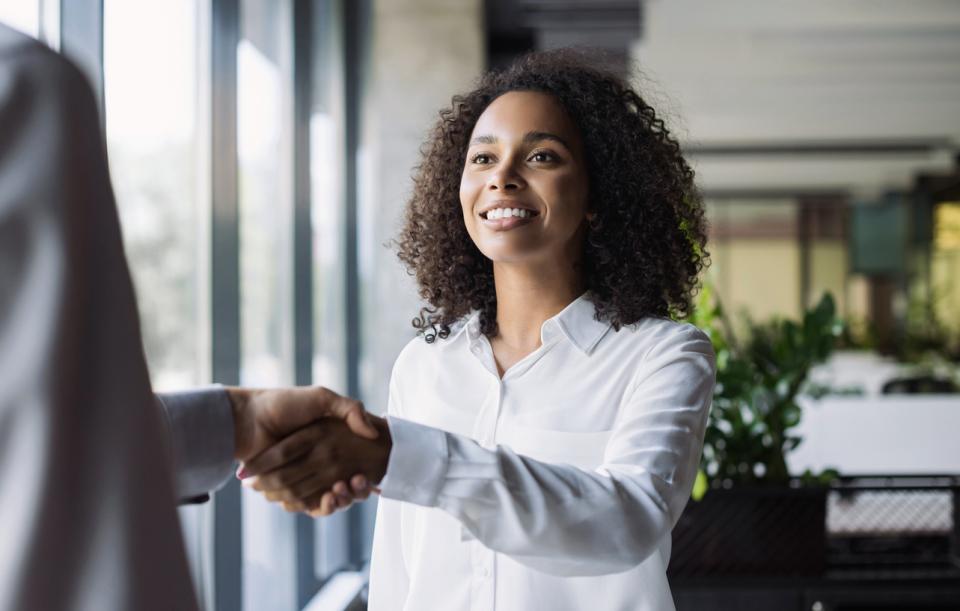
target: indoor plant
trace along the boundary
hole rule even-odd
[[[748,333],[742,343],[737,341],[728,317],[710,287],[704,287],[692,322],[709,334],[717,356],[717,382],[705,437],[703,457],[693,499],[674,531],[673,575],[743,574],[786,575],[814,574],[823,569],[825,483],[837,475],[833,472],[790,476],[785,456],[802,442],[793,429],[800,422],[801,410],[797,400],[802,394],[819,395],[825,390],[808,383],[809,369],[827,359],[844,327],[835,312],[834,300],[828,293],[798,321],[777,319],[762,323],[747,322]]]

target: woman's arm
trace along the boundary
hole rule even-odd
[[[705,425],[715,379],[714,353],[707,337],[694,329],[659,346],[629,392],[599,469],[591,473],[568,465],[549,464],[516,454],[508,448],[485,449],[470,439],[396,418],[389,419],[394,444],[381,488],[384,497],[443,509],[463,523],[464,527],[484,545],[543,572],[559,575],[595,575],[624,571],[643,561],[670,532],[689,497],[700,456]]]

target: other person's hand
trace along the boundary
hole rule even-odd
[[[376,439],[379,433],[361,402],[340,395],[324,387],[314,386],[271,389],[256,389],[233,387],[226,388],[234,412],[235,432],[235,457],[243,462],[261,453],[295,431],[323,418],[340,419],[356,435],[369,440]]]

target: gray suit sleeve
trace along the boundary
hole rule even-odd
[[[221,487],[232,473],[234,461],[234,425],[232,409],[226,392],[220,385],[181,392],[157,394],[157,399],[165,414],[169,429],[170,446],[173,457],[176,491],[181,503],[196,502],[206,500],[207,494]]]

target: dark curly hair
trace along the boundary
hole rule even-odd
[[[415,170],[413,193],[405,211],[401,233],[396,241],[399,257],[418,283],[420,296],[429,303],[412,322],[428,342],[449,336],[450,326],[473,310],[479,310],[481,331],[490,338],[497,334],[493,264],[476,248],[465,227],[459,197],[459,185],[471,134],[479,117],[492,101],[508,91],[546,92],[560,102],[581,132],[589,182],[588,206],[594,214],[588,225],[581,264],[584,282],[595,306],[597,320],[607,320],[615,329],[638,322],[646,316],[687,316],[691,311],[691,298],[698,285],[698,276],[708,261],[703,203],[693,181],[693,173],[661,118],[623,79],[599,67],[589,56],[569,49],[528,54],[504,70],[485,74],[471,93],[453,96],[451,108],[444,109],[421,151],[422,160]]]

